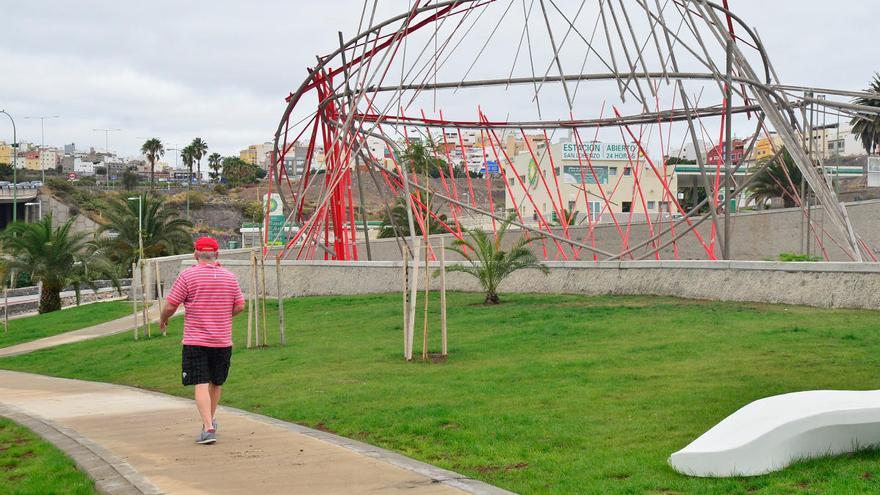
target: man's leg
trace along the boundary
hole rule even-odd
[[[204,430],[207,431],[213,429],[212,422],[212,395],[210,391],[211,384],[207,383],[195,384],[195,400],[199,414],[203,423]]]
[[[216,410],[220,400],[222,390],[222,386],[211,383],[209,386],[209,390],[211,406],[211,418],[216,418]]]

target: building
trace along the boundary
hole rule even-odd
[[[708,167],[717,166],[718,163],[725,164],[727,156],[726,151],[727,147],[726,143],[721,143],[720,145],[716,145],[708,151],[706,157],[707,159],[706,163]],[[733,139],[732,142],[731,163],[735,165],[745,158],[745,141],[741,139]]]
[[[693,162],[697,162],[697,157],[700,156],[705,160],[706,156],[706,147],[704,141],[698,139],[695,147],[694,142],[687,140],[683,147],[679,149],[670,151],[669,156],[671,158],[676,158]]]
[[[41,170],[41,165],[40,152],[37,150],[30,150],[32,151],[19,152],[19,159],[21,164],[22,160],[24,164],[24,168],[28,170],[39,171]]]
[[[239,152],[240,159],[250,164],[259,166],[265,170],[268,170],[271,159],[271,154],[274,149],[274,143],[270,142],[266,142],[264,143],[251,145]]]
[[[0,163],[10,165],[12,165],[13,159],[13,150],[12,146],[4,141],[0,141]]]
[[[59,164],[61,156],[57,150],[53,148],[44,148],[39,150],[40,169],[46,171],[54,171]]]
[[[653,162],[664,177],[662,182],[644,156],[640,155],[636,144],[606,143],[589,143],[578,145],[566,141],[549,145],[549,153],[536,153],[539,163],[535,162],[530,153],[519,153],[513,160],[514,166],[502,164],[508,183],[505,189],[505,208],[512,212],[517,206],[522,217],[527,223],[540,224],[539,212],[549,224],[558,220],[553,206],[561,197],[565,211],[576,215],[575,222],[587,222],[588,217],[595,222],[612,222],[612,216],[638,221],[675,213],[670,197],[677,195],[677,178],[672,169],[662,172],[662,162]],[[668,192],[662,184],[668,182]],[[523,189],[521,183],[526,186],[528,194]],[[635,192],[642,190],[643,197]],[[551,155],[555,168],[551,166]]]
[[[766,136],[757,140],[754,147],[749,161],[752,163],[757,163],[770,158],[775,154],[775,152],[783,146],[782,140],[777,133],[771,132],[768,137]]]

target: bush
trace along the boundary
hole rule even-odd
[[[214,192],[221,195],[226,195],[228,191],[228,187],[226,185],[222,184],[218,184],[214,186]]]
[[[45,185],[55,192],[69,193],[75,188],[70,182],[65,179],[57,178],[48,178]]]
[[[261,202],[257,201],[251,201],[244,203],[241,207],[242,212],[245,219],[259,223],[263,221],[264,211]]]
[[[778,260],[784,262],[814,262],[821,261],[821,257],[787,252],[784,252],[779,254]]]

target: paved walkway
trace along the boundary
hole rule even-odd
[[[134,319],[133,315],[128,316],[82,329],[59,334],[52,336],[3,348],[0,348],[0,358],[27,353],[42,349],[125,332],[134,330]],[[148,311],[148,318],[152,324],[158,321],[159,314],[158,305],[152,305]],[[138,311],[137,320],[138,327],[143,325],[142,311]],[[152,329],[154,333],[159,332],[158,326],[154,325]],[[179,310],[177,315],[182,315],[183,311]]]
[[[211,494],[301,494],[318,495],[341,494],[408,494],[431,495],[470,493],[492,495],[510,493],[474,480],[361,443],[319,431],[230,408],[223,408],[218,412],[219,440],[215,445],[201,446],[193,443],[199,424],[193,401],[117,385],[64,379],[0,370],[0,413],[27,425],[63,449],[98,481],[98,488],[114,494]]]

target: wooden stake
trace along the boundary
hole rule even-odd
[[[142,288],[142,294],[141,292],[143,307],[142,306],[143,322],[146,327],[147,337],[151,337],[151,327],[148,316],[147,295],[147,284],[145,272],[145,263],[143,259],[139,259],[141,284]]]
[[[405,360],[407,356],[407,349],[409,321],[409,314],[408,310],[409,304],[409,252],[408,247],[403,250],[403,300],[403,332],[404,354]]]
[[[281,259],[276,257],[276,286],[278,305],[279,325],[280,339],[280,343],[283,347],[286,343],[286,340],[284,322],[284,311],[282,294],[281,289]]]
[[[448,356],[447,341],[447,323],[446,300],[446,283],[445,242],[441,240],[440,253],[440,310],[441,332],[441,356]]]
[[[428,357],[428,319],[429,297],[430,276],[429,269],[429,261],[431,246],[426,234],[425,251],[425,291],[424,295],[425,297],[424,312],[422,360],[426,361]]]
[[[410,289],[409,324],[407,338],[407,360],[412,360],[412,356],[414,335],[415,313],[417,300],[418,273],[419,273],[418,267],[421,248],[421,238],[416,238],[414,242],[413,253],[414,257],[411,275],[412,279]]]
[[[156,293],[158,304],[158,308],[160,315],[163,310],[164,295],[163,297],[161,276],[159,267],[159,263],[157,260],[154,264],[155,277],[156,287]],[[167,337],[167,328],[162,330],[162,335]]]
[[[266,301],[267,293],[266,288],[264,255],[261,253],[260,260],[261,292],[262,325],[263,333],[263,346],[268,346],[268,329],[267,318]],[[261,251],[263,254],[265,251]]]
[[[254,306],[254,326],[255,346],[260,348],[261,342],[259,318],[260,309],[258,295],[258,279],[256,254],[254,252],[252,260],[252,286],[253,290],[251,296]]]
[[[252,296],[254,288],[253,285],[253,277],[250,275],[249,280],[247,296],[248,314],[246,345],[248,349],[252,347],[253,315],[254,310]],[[254,260],[252,251],[251,254],[251,270],[253,270]]]
[[[134,328],[134,340],[138,340],[138,322],[137,315],[138,313],[137,306],[136,287],[134,283],[134,275],[136,272],[136,263],[132,263],[132,277],[130,285],[130,297],[132,301]]]

